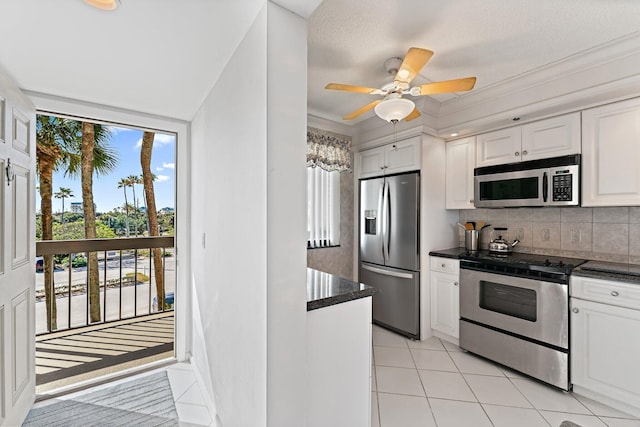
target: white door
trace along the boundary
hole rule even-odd
[[[35,299],[34,295],[35,273],[35,111],[28,101],[4,76],[0,75],[0,360],[0,425],[12,426],[21,424],[35,400]]]

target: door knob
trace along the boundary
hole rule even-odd
[[[516,157],[520,156],[520,153],[517,151],[514,153]]]
[[[575,306],[572,310],[572,312],[577,314],[578,312],[579,314],[579,309],[576,307]]]

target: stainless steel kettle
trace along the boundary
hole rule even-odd
[[[512,252],[514,247],[520,242],[517,238],[513,242],[509,242],[508,237],[508,228],[504,227],[495,227],[491,232],[489,245],[488,246],[490,252],[496,253],[507,254]],[[497,234],[497,238],[495,237]]]

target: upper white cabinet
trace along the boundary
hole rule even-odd
[[[446,209],[474,209],[473,197],[474,193],[474,171],[476,159],[476,137],[471,137],[450,142],[446,144]]]
[[[582,206],[621,206],[640,205],[640,99],[633,99],[583,111],[582,116]]]
[[[359,173],[359,178],[364,178],[417,170],[421,169],[421,136],[411,138],[356,153],[356,166]]]
[[[573,113],[484,134],[477,136],[477,159],[476,166],[478,167],[532,160],[580,153],[581,149],[580,120],[580,113]]]
[[[518,127],[514,127],[479,135],[477,137],[477,158],[476,165],[479,167],[500,164],[510,163],[520,161],[521,139],[521,129]]]

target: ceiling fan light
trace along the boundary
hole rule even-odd
[[[414,102],[410,100],[402,98],[393,98],[384,100],[375,106],[374,111],[381,118],[389,122],[402,120],[410,114],[414,110],[415,106]]]
[[[118,7],[118,3],[120,3],[116,0],[84,0],[85,2],[86,3],[92,6],[102,10],[108,10],[106,11],[114,10]]]

